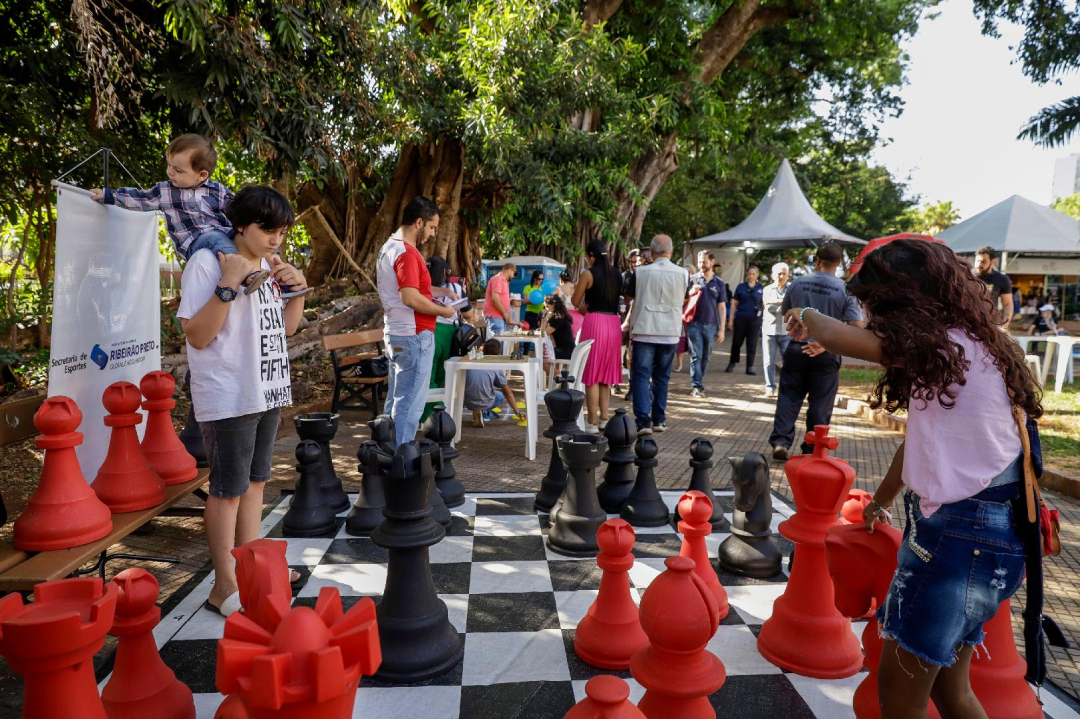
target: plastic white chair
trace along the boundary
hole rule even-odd
[[[575,378],[572,388],[581,390],[583,386],[580,381],[585,361],[595,340],[588,340],[584,342],[576,344],[570,359],[557,359],[552,362],[548,375],[548,388],[552,390],[555,386],[554,379],[560,374],[560,370],[566,368],[570,376]]]
[[[1034,354],[1025,354],[1025,361],[1031,368],[1033,374],[1037,382],[1042,376],[1041,365],[1041,361],[1038,355]]]

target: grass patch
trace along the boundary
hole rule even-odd
[[[1045,463],[1050,468],[1075,476],[1080,476],[1080,383],[1066,384],[1061,394],[1053,394],[1053,377],[1048,382],[1043,399],[1045,413],[1039,424]],[[865,400],[873,389],[880,374],[879,370],[842,368],[840,374],[840,392],[852,398]]]

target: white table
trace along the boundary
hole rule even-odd
[[[1046,342],[1046,347],[1043,354],[1040,382],[1044,386],[1048,376],[1052,359],[1056,350],[1058,355],[1055,370],[1055,393],[1061,393],[1069,362],[1072,354],[1072,347],[1080,341],[1079,337],[1046,335],[1039,336],[1031,335],[1010,335],[1020,345],[1025,354],[1028,354],[1028,348],[1031,343]]]
[[[536,453],[538,416],[537,411],[539,378],[542,373],[542,362],[538,359],[493,361],[489,360],[471,360],[467,358],[456,357],[445,360],[446,381],[445,385],[446,397],[446,405],[457,427],[454,443],[460,441],[463,424],[462,420],[465,382],[465,372],[470,369],[477,370],[501,370],[521,372],[524,376],[527,427],[526,428],[526,458],[531,461],[535,460]]]
[[[539,334],[533,335],[503,334],[493,335],[493,339],[500,341],[502,348],[502,353],[508,355],[512,353],[512,348],[519,344],[527,344],[532,346],[533,355],[538,358],[542,358],[543,354],[542,339]],[[545,388],[545,376],[541,370],[537,383],[538,391],[543,392]]]

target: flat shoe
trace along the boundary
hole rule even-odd
[[[243,608],[240,601],[239,592],[234,592],[223,601],[220,607],[215,606],[207,599],[204,603],[203,607],[225,618],[237,612],[242,612]]]

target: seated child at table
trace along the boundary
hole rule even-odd
[[[515,395],[508,385],[504,372],[499,370],[470,370],[466,372],[464,396],[463,404],[465,408],[473,412],[474,426],[484,427],[484,420],[491,421],[497,418],[497,412],[504,396],[510,407],[516,407]],[[497,340],[489,340],[483,345],[484,356],[498,356],[501,352],[501,343]],[[497,390],[502,392],[503,397],[497,396]]]

